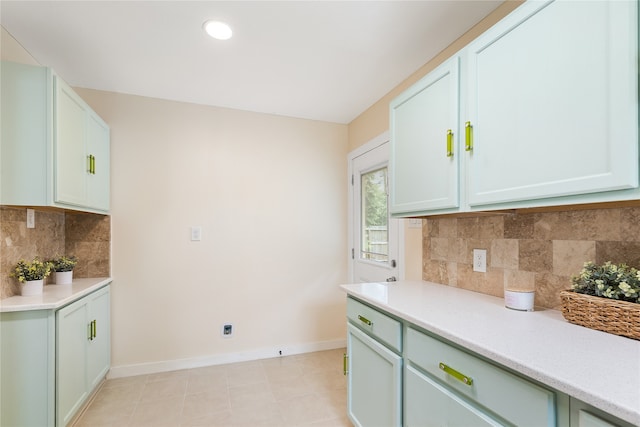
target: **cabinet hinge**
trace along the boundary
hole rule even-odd
[[[352,259],[355,259],[355,251],[353,247],[351,250]]]
[[[352,173],[351,180],[351,184],[353,187],[354,183],[354,176]]]

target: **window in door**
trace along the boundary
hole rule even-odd
[[[388,204],[387,177],[387,168],[386,167],[368,172],[361,175],[361,258],[367,260],[387,263],[389,259]]]

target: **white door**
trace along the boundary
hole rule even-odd
[[[400,220],[391,218],[389,213],[388,174],[389,144],[387,135],[383,135],[350,154],[351,186],[350,198],[351,250],[351,281],[356,282],[370,282],[393,281],[401,279],[399,273],[401,264],[399,247],[400,231]]]

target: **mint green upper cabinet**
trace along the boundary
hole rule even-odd
[[[108,126],[101,118],[91,111],[88,117],[87,132],[88,132],[87,145],[87,151],[91,157],[90,172],[87,176],[87,205],[102,211],[109,211],[110,207],[110,130]]]
[[[458,139],[459,89],[459,57],[453,57],[429,74],[390,103],[390,124],[391,142],[390,165],[390,209],[392,214],[406,214],[428,210],[437,210],[455,208],[459,207],[458,182],[458,161],[460,154],[457,147]]]
[[[110,155],[109,128],[73,90],[49,68],[2,61],[1,80],[2,94],[1,129],[2,141],[0,204],[24,206],[49,206],[101,213],[109,212],[109,179]]]
[[[86,202],[87,192],[87,185],[88,163],[85,159],[85,148],[87,131],[86,108],[83,102],[68,85],[59,79],[55,79],[55,145],[55,202],[82,206]]]
[[[638,81],[637,1],[537,1],[527,2],[474,41],[466,49],[468,118],[473,127],[473,149],[468,158],[468,202],[472,209],[488,205],[527,201],[556,197],[630,189],[638,186]]]

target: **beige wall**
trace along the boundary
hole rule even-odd
[[[0,26],[0,59],[21,63],[33,65],[40,65],[37,60],[26,51],[15,38],[12,37],[4,28]]]
[[[111,127],[112,170],[111,187],[112,287],[112,372],[121,375],[254,358],[276,356],[279,349],[285,354],[341,346],[345,343],[345,297],[337,285],[346,281],[347,126],[96,91],[80,89],[76,90]],[[38,64],[3,28],[2,33],[2,59]],[[203,238],[201,242],[190,242],[190,226],[202,226]],[[221,338],[221,325],[232,321],[235,332],[233,338]]]
[[[113,329],[112,365],[116,368],[128,365],[265,350],[260,356],[275,356],[277,348],[286,353],[314,347],[342,345],[345,337],[345,298],[337,285],[346,280],[346,182],[347,126],[103,92],[78,89],[79,93],[110,126],[112,154],[112,270],[114,282],[112,297]],[[221,338],[222,323],[233,322],[236,334],[230,339]],[[202,242],[190,242],[190,226],[202,226]]]

